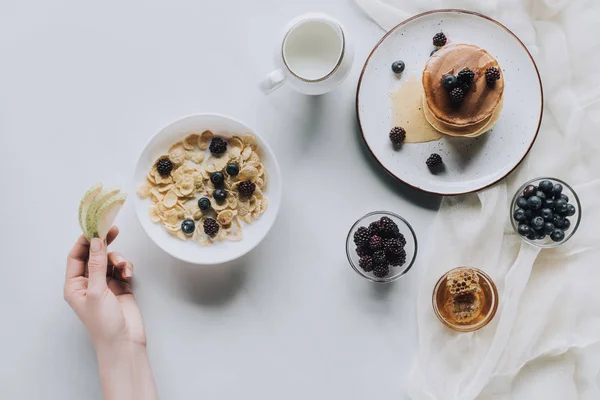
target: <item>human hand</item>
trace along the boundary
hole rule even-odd
[[[79,238],[70,252],[67,260],[64,293],[65,299],[85,325],[97,350],[130,344],[146,345],[146,337],[141,314],[131,289],[130,283],[133,273],[133,265],[123,257],[120,253],[114,252],[107,253],[107,245],[115,240],[119,232],[117,227],[112,227],[109,231],[107,236],[106,245],[98,238],[92,239],[91,244],[83,235]]]

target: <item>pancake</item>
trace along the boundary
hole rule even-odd
[[[456,44],[445,46],[429,58],[425,66],[422,77],[422,81],[424,93],[424,109],[428,110],[429,117],[427,118],[433,126],[439,125],[443,127],[440,131],[448,131],[460,135],[468,135],[478,132],[489,123],[501,102],[504,88],[503,73],[492,87],[486,85],[485,72],[488,67],[495,66],[499,68],[498,62],[485,50],[471,44]],[[450,97],[441,82],[444,75],[451,73],[455,75],[464,68],[468,68],[474,72],[475,76],[471,88],[465,95],[464,101],[457,107],[452,105]]]
[[[435,120],[426,104],[424,102],[423,111],[425,118],[432,126],[436,130],[447,135],[461,137],[476,137],[491,129],[495,124],[499,118],[503,105],[503,101],[502,99],[491,116],[483,121],[479,123],[466,127],[459,128],[448,125],[438,120]]]

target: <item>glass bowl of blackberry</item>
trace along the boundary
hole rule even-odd
[[[395,281],[408,272],[414,263],[417,253],[418,244],[414,230],[408,222],[399,215],[386,211],[376,211],[367,214],[354,223],[350,229],[346,242],[346,251],[349,263],[356,272],[363,277],[373,282],[380,283],[387,283]]]
[[[570,239],[577,230],[581,219],[581,205],[578,197],[574,190],[565,182],[556,178],[535,178],[522,185],[513,198],[510,211],[512,226],[522,239],[534,246],[545,248],[551,248],[556,247]]]

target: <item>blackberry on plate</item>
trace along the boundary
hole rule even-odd
[[[362,257],[366,255],[372,255],[372,251],[366,246],[361,246],[363,247],[358,247],[356,248],[356,252],[359,257]]]
[[[401,250],[397,255],[393,255],[387,258],[388,262],[391,266],[399,266],[403,265],[406,261],[406,252],[405,250]]]
[[[574,205],[572,204],[567,204],[567,208],[566,213],[567,216],[572,216],[576,213],[576,209]]]
[[[513,216],[513,217],[516,221],[521,222],[525,221],[527,219],[526,217],[525,210],[521,208],[518,208],[514,211]]]
[[[369,240],[369,248],[374,251],[375,251],[379,250],[383,248],[383,242],[382,238],[376,235],[373,235]]]
[[[367,245],[371,236],[368,229],[364,227],[361,226],[355,231],[354,236],[354,243],[358,246],[362,247]]]
[[[373,235],[379,234],[380,230],[380,225],[379,221],[375,221],[370,223],[368,229],[370,234]]]
[[[434,46],[438,47],[442,47],[443,46],[447,43],[447,39],[444,33],[442,32],[440,32],[435,34],[432,40]]]
[[[402,251],[404,247],[399,239],[395,238],[391,238],[393,239],[388,239],[384,241],[384,249],[388,255],[397,255]]]
[[[536,217],[534,217],[531,221],[531,225],[529,226],[535,230],[539,230],[543,229],[544,225],[545,222],[543,217],[539,216]]]
[[[392,219],[386,216],[383,216],[379,221],[379,231],[382,237],[394,237],[396,232],[397,230],[398,232],[398,226],[394,223]]]
[[[170,159],[166,158],[162,158],[157,161],[156,166],[158,173],[162,176],[168,176],[171,172],[173,168],[173,164]]]
[[[365,272],[369,272],[373,270],[374,266],[374,263],[372,257],[368,255],[365,255],[359,259],[359,265]]]
[[[565,236],[565,234],[563,230],[556,228],[550,235],[551,240],[555,242],[559,242],[563,240]]]
[[[384,264],[386,262],[386,258],[385,251],[381,250],[377,250],[379,251],[375,251],[372,256],[374,263],[378,265],[380,264]]]
[[[239,165],[236,163],[229,163],[226,167],[226,171],[228,175],[233,176],[234,176],[238,175],[239,171]]]
[[[538,188],[536,186],[532,185],[527,185],[523,191],[523,196],[527,198],[534,196],[537,191]]]
[[[554,231],[555,227],[553,223],[551,222],[545,222],[543,229],[543,232],[547,235],[551,234]]]
[[[497,80],[500,79],[500,72],[498,68],[494,66],[490,66],[492,67],[487,68],[485,73],[487,85],[494,85]]]
[[[253,194],[256,189],[256,184],[250,181],[244,181],[240,183],[238,187],[238,191],[242,197],[249,197]]]
[[[222,138],[220,137],[214,137],[211,142],[209,146],[209,149],[212,154],[216,155],[220,155],[226,152],[228,143]]]
[[[519,196],[516,201],[516,203],[518,207],[523,209],[527,208],[527,198],[526,198],[523,196]]]
[[[199,209],[205,211],[211,208],[211,204],[210,200],[206,197],[203,197],[198,200],[198,205]]]
[[[547,180],[544,180],[539,183],[539,189],[545,193],[545,194],[550,195],[552,192],[553,187],[553,183],[551,181]]]
[[[450,94],[451,101],[454,105],[458,105],[462,103],[464,99],[464,93],[463,89],[459,87],[456,87],[451,90],[449,94]]]
[[[529,197],[527,200],[528,208],[532,210],[539,210],[542,206],[542,200],[538,197],[534,195],[534,196]]]
[[[388,275],[389,273],[389,266],[387,265],[381,264],[383,265],[376,265],[374,269],[373,268],[373,273],[376,277],[381,278],[382,278]]]
[[[399,74],[403,72],[405,68],[405,64],[403,61],[399,60],[393,62],[391,67],[393,72],[397,74]]]
[[[192,234],[194,232],[195,228],[195,224],[193,220],[185,219],[181,224],[181,228],[184,233],[188,235]]]
[[[213,195],[214,199],[218,202],[221,202],[225,200],[227,196],[227,191],[223,189],[216,189],[213,191]]]
[[[395,127],[390,130],[389,136],[390,140],[394,146],[401,146],[404,141],[406,137],[406,132],[404,128],[400,127]]]
[[[214,186],[216,187],[220,187],[224,182],[224,175],[222,172],[218,171],[216,172],[215,172],[210,175],[210,179]]]
[[[219,230],[219,225],[217,221],[215,219],[211,218],[206,218],[203,224],[204,232],[209,236],[213,236],[217,234]]]
[[[426,165],[431,169],[435,168],[440,167],[443,163],[442,159],[440,155],[436,153],[432,153],[426,161]]]
[[[464,88],[470,88],[475,76],[474,72],[467,68],[462,69],[457,75],[458,83]]]
[[[458,84],[458,80],[456,76],[452,74],[447,74],[442,77],[442,86],[448,90],[455,88]]]

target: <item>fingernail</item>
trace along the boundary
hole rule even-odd
[[[125,268],[124,273],[125,278],[131,278],[132,276],[132,270],[129,268]]]
[[[121,264],[126,261],[125,260],[123,256],[118,255],[116,257],[115,255],[115,260],[116,264],[120,265]]]
[[[102,249],[102,241],[98,238],[93,238],[91,242],[91,244],[90,248],[92,253],[97,253],[101,251]]]

